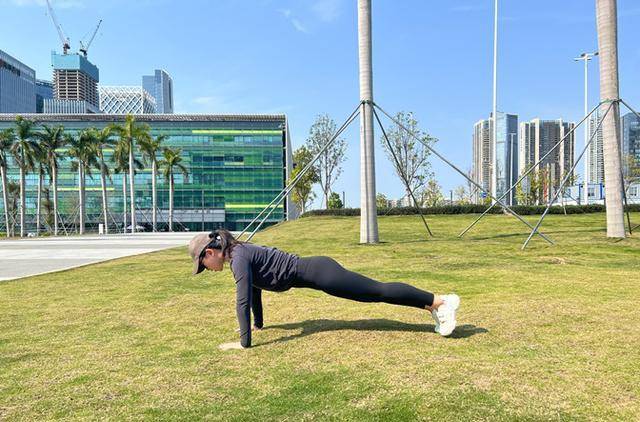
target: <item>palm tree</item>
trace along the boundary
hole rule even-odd
[[[58,235],[59,222],[58,221],[58,191],[57,182],[59,161],[63,158],[63,154],[58,151],[66,145],[67,139],[64,135],[64,128],[60,126],[51,127],[43,124],[43,131],[39,134],[40,146],[45,155],[51,183],[53,190],[53,226],[54,235]]]
[[[6,129],[0,132],[0,176],[2,184],[3,200],[3,205],[5,220],[6,236],[9,237],[11,233],[9,219],[9,203],[8,196],[7,173],[7,161],[8,157],[7,154],[15,141],[15,134],[13,129]]]
[[[147,138],[140,141],[139,147],[143,155],[143,157],[147,165],[151,164],[152,176],[152,227],[153,232],[157,232],[157,189],[156,185],[157,173],[157,167],[158,163],[157,159],[157,155],[160,150],[162,143],[169,137],[166,135],[161,135],[154,138],[150,136]]]
[[[624,216],[622,192],[622,181],[619,126],[620,121],[619,112],[619,88],[617,42],[617,9],[616,0],[596,0],[596,6],[598,42],[599,47],[600,87],[601,101],[614,101],[610,110],[602,121],[605,180],[605,187],[607,227],[607,237],[624,238],[626,234],[624,222]]]
[[[158,163],[164,177],[169,183],[169,231],[173,231],[173,207],[174,185],[174,175],[176,169],[181,172],[185,178],[188,176],[188,169],[182,164],[181,149],[177,148],[176,149],[164,148],[163,151],[163,159]]]
[[[85,178],[87,174],[91,177],[91,167],[97,167],[97,155],[95,149],[95,133],[90,129],[84,129],[78,137],[71,137],[70,142],[69,155],[75,159],[72,165],[72,169],[78,171],[79,205],[79,233],[84,235],[85,227]]]
[[[20,170],[20,179],[19,183],[20,191],[20,236],[24,238],[25,232],[26,187],[25,182],[26,174],[34,168],[34,157],[39,148],[37,141],[35,140],[34,121],[18,116],[16,119],[16,127],[15,132],[17,137],[16,141],[12,146],[11,151]]]
[[[40,233],[41,221],[42,198],[43,184],[45,175],[48,171],[48,167],[47,160],[46,151],[43,149],[41,144],[39,144],[39,149],[34,154],[34,165],[37,170],[38,178],[37,198],[36,203],[36,233],[39,234]],[[35,134],[38,139],[40,138],[40,132]]]
[[[104,148],[113,148],[115,142],[111,137],[112,135],[110,127],[106,127],[101,130],[92,129],[93,133],[94,147],[97,158],[96,164],[100,172],[102,196],[102,207],[104,222],[105,234],[108,234],[108,206],[107,201],[106,178],[110,176],[110,170],[105,162],[104,153]]]
[[[114,173],[122,173],[123,212],[123,232],[126,232],[127,224],[127,174],[129,171],[129,148],[127,142],[122,140],[116,142],[112,160],[115,164]],[[138,159],[134,159],[134,175],[137,170],[141,170],[144,166]]]
[[[123,125],[112,125],[111,130],[120,138],[119,141],[127,145],[129,163],[128,167],[129,171],[129,182],[131,210],[131,219],[132,233],[134,233],[136,228],[135,207],[134,173],[135,162],[134,161],[135,143],[140,141],[149,137],[150,129],[148,125],[136,123],[134,115],[128,114]]]

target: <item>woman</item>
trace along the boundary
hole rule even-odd
[[[197,274],[205,270],[220,271],[228,261],[236,282],[236,308],[240,329],[240,343],[227,343],[220,346],[223,350],[246,348],[251,347],[251,334],[250,323],[252,310],[254,317],[254,329],[261,329],[263,325],[261,290],[281,292],[294,288],[310,288],[322,291],[331,295],[362,302],[380,302],[414,307],[430,311],[436,323],[435,331],[444,336],[451,335],[456,325],[456,311],[461,301],[457,295],[436,295],[403,283],[382,283],[345,269],[332,258],[321,256],[303,258],[273,248],[237,241],[229,231],[220,229],[207,234],[196,235],[189,244],[189,252],[194,264],[193,275]]]

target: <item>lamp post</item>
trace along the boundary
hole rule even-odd
[[[494,160],[496,159],[497,139],[497,57],[498,35],[498,0],[495,0],[494,5],[494,43],[493,48],[494,52],[493,59],[493,99],[492,110],[493,134],[491,141],[494,154]],[[494,167],[491,174],[490,192],[497,197],[497,177],[496,168]]]
[[[590,53],[584,52],[578,57],[574,58],[574,61],[583,61],[584,65],[584,116],[586,116],[588,112],[588,61],[589,61],[600,53],[596,52]],[[588,194],[589,174],[590,160],[590,155],[588,151],[585,157],[584,178],[584,204],[588,205],[589,201]],[[589,140],[590,122],[585,122],[584,138],[585,148]]]

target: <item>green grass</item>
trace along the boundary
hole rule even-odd
[[[462,240],[455,236],[474,216],[429,216],[436,238],[427,240],[418,216],[380,217],[380,245],[358,245],[359,218],[310,217],[262,231],[254,240],[302,255],[331,255],[348,268],[384,281],[404,281],[435,292],[456,292],[462,297],[458,328],[451,339],[434,335],[432,320],[426,312],[392,305],[349,302],[306,289],[264,294],[265,329],[254,334],[254,348],[222,353],[217,344],[237,340],[233,282],[230,272],[192,277],[186,247],[0,284],[0,420],[90,419],[183,420],[432,420],[634,420],[640,413],[640,241],[637,236],[618,242],[605,239],[603,214],[549,216],[542,227],[558,244],[550,247],[536,238],[526,252],[519,249],[527,231],[516,219],[501,215],[489,216]]]

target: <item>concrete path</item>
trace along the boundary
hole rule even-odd
[[[9,280],[67,269],[118,258],[180,246],[186,246],[191,238],[198,233],[190,232],[180,232],[176,233],[144,233],[124,235],[56,237],[48,237],[13,240],[0,240],[0,281]]]

